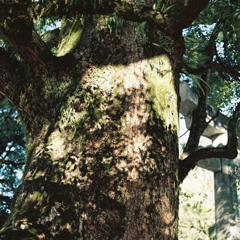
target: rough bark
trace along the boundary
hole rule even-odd
[[[183,47],[179,42],[180,37],[175,39],[172,48],[173,52],[169,54],[152,44],[155,40],[149,31],[145,41],[140,35],[135,42],[131,25],[127,25],[119,38],[104,28],[96,32],[92,31],[90,23],[80,34],[80,43],[73,53],[76,59],[73,63],[64,57],[53,65],[44,65],[44,75],[31,76],[22,79],[23,84],[21,89],[10,89],[15,94],[9,95],[20,97],[10,99],[20,110],[28,140],[26,166],[22,183],[15,194],[10,216],[0,234],[1,239],[165,239],[177,239],[178,201],[178,70]],[[8,75],[8,80],[2,76],[2,81],[14,87],[14,78]],[[5,87],[5,92],[9,91],[9,87]],[[16,70],[22,66],[15,65]]]

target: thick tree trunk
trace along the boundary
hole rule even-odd
[[[21,111],[22,117],[28,136],[27,159],[23,182],[16,193],[11,214],[0,235],[2,239],[143,239],[177,239],[178,203],[178,88],[177,59],[182,55],[174,42],[172,47],[173,53],[169,54],[165,53],[159,48],[152,45],[151,33],[145,41],[139,35],[135,42],[131,26],[127,26],[121,36],[117,38],[104,29],[95,34],[89,29],[83,31],[80,47],[73,53],[78,60],[77,67],[63,67],[69,63],[64,62],[54,76],[42,79],[39,76],[25,85],[25,90],[21,93],[18,107]]]

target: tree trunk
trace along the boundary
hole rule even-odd
[[[81,32],[80,45],[74,53],[78,63],[69,65],[69,60],[63,57],[54,70],[55,75],[43,78],[37,75],[33,80],[28,80],[19,94],[19,101],[16,105],[20,109],[28,140],[26,166],[22,183],[15,195],[10,216],[0,234],[1,239],[119,239],[177,239],[178,209],[178,64],[182,56],[178,47],[179,39],[171,46],[172,53],[168,53],[153,45],[154,39],[149,30],[146,40],[138,34],[136,41],[131,26],[127,25],[118,38],[105,29],[94,32],[89,27]]]

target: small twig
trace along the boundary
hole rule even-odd
[[[179,138],[183,137],[189,130],[189,129],[184,133],[179,137]]]
[[[212,121],[216,118],[218,117],[220,110],[221,109],[218,109],[216,115],[213,117],[207,122],[206,121],[206,126]]]

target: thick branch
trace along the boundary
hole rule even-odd
[[[210,158],[227,158],[232,159],[236,157],[237,155],[237,149],[228,145],[227,146],[220,148],[206,148],[200,149],[195,151],[191,154],[184,160],[179,162],[179,179],[181,183],[185,178],[190,170],[194,168],[196,164],[199,160]]]
[[[210,0],[205,0],[199,1],[191,0],[183,9],[178,15],[172,16],[163,13],[159,11],[156,11],[149,7],[134,3],[130,3],[125,1],[119,0],[114,1],[102,0],[100,4],[97,4],[95,9],[89,0],[87,4],[86,2],[82,0],[83,1],[78,1],[78,3],[69,7],[67,11],[65,11],[66,7],[62,1],[58,1],[57,4],[63,6],[56,8],[53,4],[49,10],[45,11],[46,16],[53,15],[57,15],[61,16],[65,15],[69,17],[76,13],[91,14],[91,15],[98,14],[107,15],[115,12],[120,17],[126,20],[137,22],[146,22],[150,24],[154,24],[158,29],[169,34],[173,34],[181,32],[182,29],[188,27],[192,22],[198,15],[206,6]]]
[[[19,99],[19,95],[14,95],[15,92],[19,92],[22,86],[23,87],[25,82],[27,79],[23,68],[20,63],[16,60],[15,59],[11,59],[11,55],[2,48],[0,48],[0,93],[12,103],[19,111],[18,103]]]
[[[236,107],[234,112],[230,119],[228,126],[228,142],[226,146],[219,148],[204,148],[197,150],[193,152],[187,157],[182,161],[179,162],[179,180],[182,182],[187,175],[189,171],[195,167],[196,163],[200,160],[210,158],[227,158],[232,159],[236,157],[237,155],[237,144],[236,129],[238,120],[240,116],[240,102],[239,102]]]
[[[37,33],[33,29],[33,27],[31,19],[27,17],[21,18],[22,17],[17,18],[10,22],[8,26],[0,26],[0,30],[2,34],[6,37],[27,65],[31,69],[36,71],[41,70],[48,68],[46,66],[49,61],[52,57],[51,51],[49,49]]]
[[[198,146],[199,139],[202,133],[206,127],[208,123],[205,122],[204,112],[206,112],[207,96],[202,95],[202,97],[200,96],[198,105],[197,109],[193,111],[193,117],[190,135],[189,139],[183,154],[183,158],[186,157],[184,161],[180,161],[179,170],[179,178],[181,182],[187,175],[190,170],[194,168],[197,162],[202,159],[214,157],[215,158],[232,158],[236,157],[237,153],[237,148],[236,127],[238,119],[240,115],[240,104],[238,104],[230,120],[228,128],[228,143],[226,147],[220,148],[211,148],[196,150]],[[215,28],[210,38],[208,50],[212,58],[215,53],[219,62],[219,63],[207,61],[200,69],[193,70],[196,72],[209,66],[213,67],[222,75],[223,70],[229,74],[236,80],[238,80],[239,74],[231,68],[226,69],[219,59],[217,52],[215,41],[216,36],[218,32],[217,30],[221,24],[226,20],[224,19],[220,19]],[[210,77],[210,69],[209,71],[209,75]],[[201,87],[204,89],[204,85]],[[209,81],[209,77],[207,78]]]
[[[200,82],[200,95],[198,101],[198,105],[196,109],[192,112],[192,123],[190,131],[190,135],[186,146],[184,150],[183,157],[194,151],[198,148],[199,140],[203,132],[206,128],[208,124],[205,119],[206,119],[207,101],[209,88],[208,90],[208,84],[210,80],[210,76],[211,72],[213,57],[216,51],[215,38],[216,40],[218,29],[225,20],[226,19],[220,19],[216,25],[210,37],[208,45],[205,50],[208,54],[208,59],[203,66],[197,69],[191,69],[187,67],[185,69],[193,73],[194,72],[200,72],[200,70],[204,70],[202,76],[203,81]]]
[[[119,17],[120,17],[126,20],[137,22],[146,22],[150,24],[154,24],[158,29],[168,34],[175,34],[181,32],[182,29],[188,27],[197,16],[206,6],[209,0],[205,0],[199,1],[191,0],[183,9],[179,14],[172,16],[156,11],[149,7],[135,3],[128,2],[120,0],[113,1],[103,0],[100,3],[96,0],[96,6],[93,6],[92,1],[79,0],[70,5],[64,0],[59,0],[59,1],[47,3],[47,6],[41,6],[38,4],[32,3],[32,6],[27,8],[27,5],[16,4],[9,6],[0,2],[0,17],[2,13],[4,19],[8,18],[10,19],[14,19],[18,16],[28,16],[28,9],[31,8],[32,10],[32,15],[36,17],[45,17],[58,16],[63,17],[64,15],[70,18],[77,14],[86,14],[93,15],[97,14],[108,15],[113,13],[117,13]],[[42,7],[44,10],[40,11]]]
[[[100,4],[97,2],[95,8],[90,1],[80,0],[69,6],[65,0],[59,0],[59,1],[48,3],[48,6],[39,6],[38,4],[32,3],[31,7],[26,5],[18,4],[14,4],[8,5],[0,2],[0,19],[4,20],[7,19],[15,20],[19,15],[27,19],[28,13],[28,9],[31,8],[34,16],[37,17],[39,16],[44,17],[58,16],[63,17],[64,15],[70,18],[77,14],[88,14],[93,15],[98,14],[107,15],[116,12],[118,15],[126,20],[137,22],[142,22],[147,21],[147,22],[156,24],[161,30],[166,30],[168,26],[168,21],[169,17],[161,13],[162,12],[152,10],[150,7],[144,6],[134,3],[129,3],[120,0],[116,1],[112,1],[102,0]],[[42,13],[41,8],[45,8]]]
[[[239,119],[240,115],[240,101],[239,101],[232,116],[231,116],[228,126],[228,141],[227,145],[228,145],[236,149],[237,149],[237,138],[236,133],[237,123]]]
[[[192,125],[191,125],[189,138],[186,146],[184,149],[184,153],[188,153],[196,150],[198,146],[199,142],[199,140],[203,132],[206,128],[208,124],[207,124],[205,119],[207,115],[206,110],[207,106],[208,88],[208,83],[210,79],[211,68],[208,71],[204,73],[202,77],[204,81],[200,82],[201,89],[200,90],[200,94],[197,107],[192,113]]]
[[[204,10],[207,5],[209,1],[210,0],[197,0],[199,1],[194,0],[190,0],[182,10],[176,17],[176,24],[180,27],[178,28],[183,29],[189,27],[190,25],[203,10]]]
[[[26,1],[19,3],[9,3],[7,4],[0,2],[0,31],[4,36],[9,41],[25,63],[33,72],[39,71],[46,72],[48,62],[53,58],[50,50],[38,34],[34,31],[33,26],[32,17],[30,11],[30,3],[34,6],[35,3],[31,3],[32,1]]]
[[[195,163],[195,158],[190,158],[190,159],[186,161],[190,156],[196,152],[198,147],[200,138],[202,134],[208,125],[208,122],[206,122],[207,110],[208,85],[208,83],[210,79],[211,69],[210,69],[204,73],[202,77],[204,81],[205,82],[201,81],[200,85],[201,87],[200,94],[197,107],[192,113],[192,124],[190,130],[190,134],[186,146],[182,155],[182,158],[185,158],[185,160],[179,162],[179,177],[180,181],[184,181],[183,180],[187,175],[189,171],[195,167],[196,161]]]

